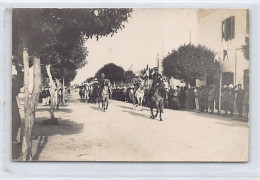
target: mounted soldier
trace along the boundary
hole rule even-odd
[[[162,78],[161,74],[159,74],[158,69],[156,66],[154,69],[154,72],[152,76],[153,82],[150,90],[148,94],[148,97],[147,98],[149,103],[151,97],[154,95],[156,88],[156,87],[159,83]]]
[[[102,73],[100,78],[98,80],[98,84],[99,88],[98,89],[98,96],[99,98],[101,94],[103,89],[104,89],[105,81],[105,75],[106,74]]]

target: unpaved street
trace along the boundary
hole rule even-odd
[[[163,115],[163,122],[158,119],[149,119],[149,109],[145,107],[143,111],[131,109],[131,104],[123,102],[111,100],[107,112],[98,111],[96,104],[91,104],[80,102],[78,94],[72,94],[69,98],[69,102],[56,111],[56,116],[59,120],[59,125],[42,125],[42,121],[48,118],[48,114],[47,107],[39,106],[36,116],[36,121],[34,131],[38,138],[33,141],[33,150],[34,160],[47,161],[246,161],[248,158],[248,136],[249,132],[248,123],[218,116],[184,111],[178,111],[165,109]]]

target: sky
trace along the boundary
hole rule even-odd
[[[124,68],[126,71],[133,63],[133,68],[134,72],[142,69],[149,65],[149,67],[153,67],[157,66],[157,56],[160,60],[174,49],[177,49],[180,45],[187,44],[190,42],[196,44],[197,30],[197,9],[133,9],[131,17],[125,25],[124,29],[113,36],[102,37],[98,41],[95,39],[91,39],[86,42],[86,44],[89,53],[87,57],[88,62],[86,66],[79,70],[77,75],[72,84],[76,83],[80,83],[84,81],[88,78],[94,76],[97,71],[106,64],[113,63]]]

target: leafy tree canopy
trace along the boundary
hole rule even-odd
[[[110,63],[105,65],[100,69],[99,69],[97,73],[96,72],[95,77],[100,78],[102,73],[106,74],[105,75],[105,78],[110,80],[111,81],[123,81],[124,79],[125,73],[123,68],[112,63]]]
[[[76,74],[76,69],[83,67],[86,63],[87,49],[84,45],[85,40],[89,38],[95,37],[97,38],[111,34],[111,36],[116,33],[120,29],[124,28],[126,22],[132,10],[130,9],[14,9],[13,14],[13,64],[17,67],[22,67],[22,52],[23,48],[28,48],[30,57],[36,56],[40,57],[42,64],[51,64],[55,77],[65,77],[69,80],[73,80]]]
[[[184,81],[187,83],[193,82],[197,79],[201,79],[204,75],[206,71],[208,76],[212,75],[214,68],[214,59],[215,55],[213,51],[205,47],[206,46],[198,45],[196,46],[191,44],[185,45],[185,44],[181,46],[176,50],[174,50],[170,53],[164,58],[162,63],[163,69],[163,74],[167,76],[168,77],[173,77]]]
[[[132,72],[134,71],[125,71],[124,78],[126,82],[131,82],[131,81],[135,76],[136,75]]]

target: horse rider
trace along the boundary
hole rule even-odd
[[[156,66],[154,69],[154,74],[152,76],[153,82],[150,90],[148,94],[148,103],[150,99],[154,94],[156,89],[156,87],[159,83],[162,78],[161,74],[159,74],[158,69]]]
[[[105,84],[105,74],[103,73],[101,73],[101,78],[99,78],[98,83],[99,86],[98,91],[98,96],[99,98],[101,94]]]

